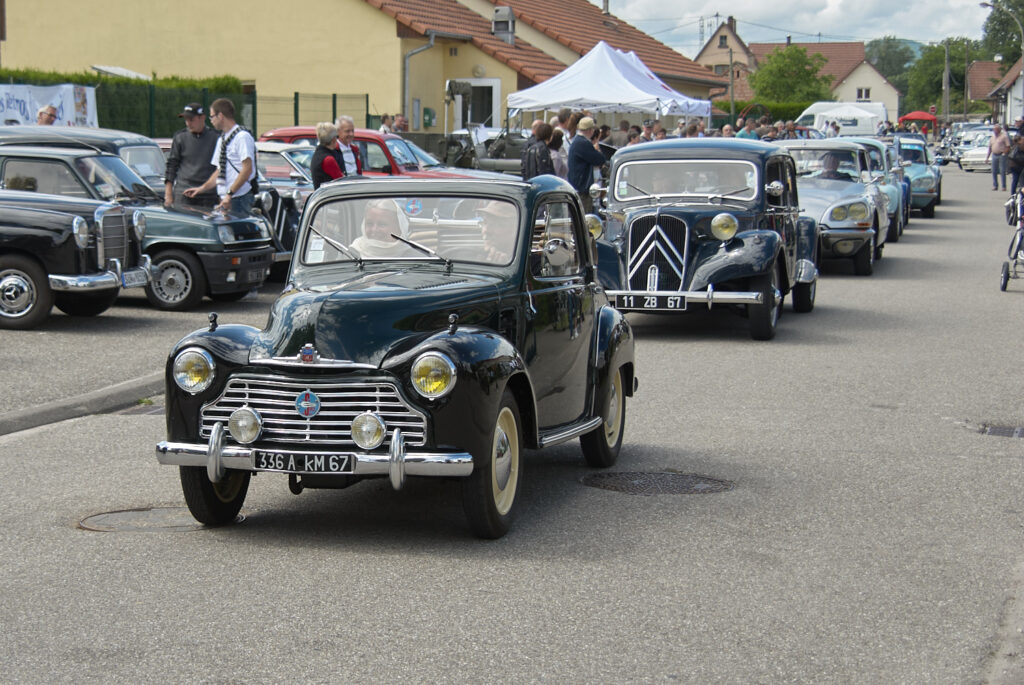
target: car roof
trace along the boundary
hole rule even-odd
[[[282,152],[296,149],[305,150],[309,150],[311,146],[301,144],[281,142],[279,141],[256,141],[256,147],[258,151],[271,152]]]
[[[121,159],[116,154],[87,148],[74,147],[17,145],[1,145],[0,150],[0,155],[5,156],[34,157],[44,157],[65,159],[85,157],[97,157],[101,156]]]
[[[316,128],[313,126],[292,126],[290,127],[281,127],[269,130],[263,133],[260,137],[271,136],[299,136],[297,135],[316,137]],[[378,130],[363,128],[355,128],[355,138],[382,140],[395,139],[404,140],[401,135],[393,134],[381,134]]]
[[[678,157],[682,152],[688,157],[703,155],[719,158],[742,156],[759,158],[774,155],[788,155],[777,144],[751,139],[716,137],[680,138],[653,141],[619,148],[613,158],[616,164],[639,159],[670,159]]]
[[[137,145],[152,146],[157,145],[153,140],[140,134],[121,130],[87,127],[78,127],[14,125],[0,127],[0,144],[24,144],[43,143],[47,145],[54,145],[65,141],[71,146],[92,146],[108,149]]]
[[[822,149],[841,150],[858,151],[862,149],[856,142],[839,138],[824,138],[820,139],[790,139],[777,141],[777,144],[789,148],[801,148]]]

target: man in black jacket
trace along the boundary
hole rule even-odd
[[[164,205],[182,204],[211,209],[218,203],[218,197],[215,191],[211,191],[191,197],[184,196],[183,191],[188,188],[202,185],[211,175],[216,167],[210,163],[219,137],[217,132],[206,126],[204,108],[198,103],[190,103],[184,107],[183,112],[178,115],[185,120],[186,126],[174,135],[166,165]]]

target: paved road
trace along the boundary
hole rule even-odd
[[[495,543],[474,540],[463,521],[455,482],[415,482],[397,494],[380,481],[292,497],[281,478],[262,476],[254,480],[241,525],[217,530],[191,530],[173,468],[157,466],[151,448],[164,434],[160,415],[97,414],[0,437],[0,464],[9,487],[0,502],[0,631],[0,680],[14,682],[434,682],[955,683],[1022,682],[1020,631],[1024,626],[1024,509],[1020,500],[1024,440],[981,434],[983,425],[1024,426],[1019,365],[1024,279],[1000,294],[997,279],[1010,232],[986,177],[947,168],[943,203],[933,221],[917,217],[869,278],[854,277],[846,264],[826,264],[814,313],[785,315],[776,341],[752,343],[743,320],[719,312],[678,320],[636,316],[640,394],[631,402],[620,470],[692,474],[729,481],[734,488],[718,494],[635,496],[587,487],[576,444],[527,455],[522,515],[514,531]],[[68,359],[85,357],[82,341],[106,355],[148,310],[117,305],[115,335],[85,336],[57,320],[45,333],[2,337],[0,364],[19,363],[33,393],[61,384]],[[133,532],[90,532],[76,526],[92,514],[156,507],[161,517],[139,511]],[[139,363],[128,376],[159,370],[168,340],[206,320],[197,314],[173,317],[182,323],[146,340],[150,364]],[[11,339],[42,341],[61,356],[10,355]],[[257,306],[241,302],[239,316],[261,317]],[[102,359],[120,374],[118,354]]]

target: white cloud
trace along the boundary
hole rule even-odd
[[[784,42],[789,34],[794,42],[815,42],[820,31],[822,41],[865,41],[890,35],[926,43],[939,41],[947,37],[981,38],[983,25],[989,10],[979,7],[978,0],[938,0],[934,2],[897,4],[889,0],[791,0],[785,3],[759,0],[738,0],[728,5],[728,13],[736,18],[738,34],[746,42]],[[721,5],[704,0],[687,4],[667,3],[662,0],[610,0],[610,12],[692,58],[701,49],[700,21],[703,16],[705,41],[725,18]],[[601,0],[590,0],[597,6],[601,7]]]

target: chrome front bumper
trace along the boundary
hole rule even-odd
[[[394,490],[403,487],[405,476],[463,477],[472,474],[473,459],[470,453],[407,452],[400,430],[396,430],[388,454],[371,454],[345,451],[352,459],[353,469],[348,475],[363,476],[388,475]],[[156,447],[156,458],[162,464],[206,467],[208,476],[212,482],[219,482],[227,469],[280,473],[290,473],[285,471],[258,469],[254,467],[253,450],[247,447],[225,444],[224,429],[222,423],[216,423],[207,444],[161,441]]]
[[[51,290],[58,292],[85,292],[124,288],[144,287],[152,281],[152,265],[150,255],[143,255],[141,266],[129,269],[123,271],[119,259],[110,259],[107,271],[93,274],[67,275],[51,274],[48,279]]]
[[[762,293],[758,291],[715,291],[713,285],[709,284],[706,290],[694,291],[644,291],[622,290],[605,290],[606,294],[613,297],[632,296],[637,298],[650,297],[685,298],[686,304],[694,302],[706,303],[710,309],[713,304],[762,304]]]

